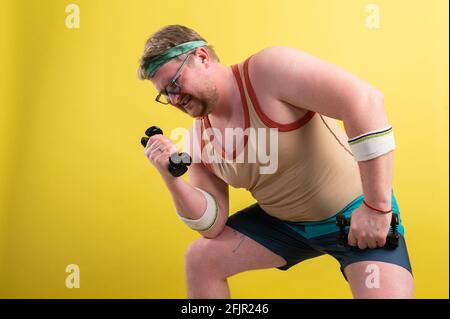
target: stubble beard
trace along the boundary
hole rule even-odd
[[[212,111],[217,104],[218,100],[218,95],[217,88],[214,86],[210,84],[211,85],[206,85],[204,86],[204,90],[202,96],[195,102],[199,102],[200,106],[198,111],[194,112],[196,113],[191,115],[196,118],[202,118],[204,117]]]

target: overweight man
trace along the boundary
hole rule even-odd
[[[139,79],[149,79],[158,92],[157,103],[174,106],[194,119],[185,141],[193,161],[188,170],[189,182],[171,175],[168,169],[168,158],[177,149],[171,140],[161,134],[149,137],[144,153],[159,172],[172,196],[177,216],[189,227],[203,235],[190,244],[185,256],[187,298],[231,298],[227,278],[243,271],[271,268],[285,270],[305,260],[328,254],[337,260],[354,298],[413,298],[413,276],[404,237],[404,228],[400,218],[398,247],[393,249],[385,246],[393,213],[401,214],[392,187],[394,139],[393,129],[385,112],[382,92],[346,71],[309,54],[289,47],[277,46],[262,49],[241,62],[230,66],[223,65],[211,45],[192,29],[179,25],[168,25],[153,33],[146,43],[138,71]],[[228,185],[248,190],[256,201],[252,205],[230,215]],[[336,219],[339,214],[351,219],[347,246],[338,245]],[[260,160],[267,152],[271,153],[269,162]],[[230,139],[230,131],[244,133]],[[343,121],[345,131],[340,128],[335,120]],[[369,274],[376,274],[379,278],[368,280]]]

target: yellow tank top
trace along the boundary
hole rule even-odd
[[[358,166],[350,152],[346,134],[338,125],[335,120],[310,111],[300,119],[290,124],[281,124],[272,120],[262,111],[250,80],[248,69],[250,57],[245,62],[231,66],[239,88],[244,114],[245,132],[254,132],[254,134],[245,134],[237,143],[232,155],[221,147],[219,152],[212,142],[215,137],[207,115],[200,119],[202,162],[209,170],[232,187],[248,189],[264,211],[277,218],[290,221],[320,221],[337,213],[354,199],[363,193]],[[248,155],[265,145],[267,155],[271,148],[270,128],[277,130],[277,149],[278,153],[276,170],[269,174],[262,174],[264,167],[269,168],[268,163],[263,163],[253,156]],[[265,143],[258,144],[258,140],[265,135]],[[259,136],[257,129],[265,129],[259,132],[266,132]],[[238,158],[245,159],[239,162]]]

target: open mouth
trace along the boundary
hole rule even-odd
[[[190,107],[190,103],[192,100],[192,96],[188,95],[187,95],[180,104],[180,105],[186,109],[189,109]]]

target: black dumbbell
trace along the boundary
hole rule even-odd
[[[392,213],[391,225],[390,223],[391,228],[388,234],[386,239],[386,243],[384,247],[387,248],[394,249],[398,247],[399,243],[399,236],[397,228],[399,223],[399,219],[398,214]],[[338,236],[338,245],[343,246],[348,245],[348,233],[345,232],[345,227],[350,225],[350,218],[346,219],[344,215],[337,215],[336,218],[336,225],[340,228],[340,232]]]
[[[168,169],[172,176],[177,177],[181,176],[187,171],[187,167],[191,165],[192,160],[189,154],[185,153],[178,153],[174,152],[176,153],[171,154],[169,158],[169,165]],[[141,137],[141,144],[145,147],[150,137],[157,134],[163,134],[163,132],[160,128],[156,126],[151,126],[153,127],[148,128],[145,133],[149,137]]]

